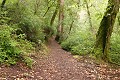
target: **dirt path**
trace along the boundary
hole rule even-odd
[[[0,69],[0,80],[120,80],[119,75],[120,77],[120,68],[117,72],[115,69],[110,69],[110,70],[104,65],[96,65],[92,62],[88,60],[80,61],[76,60],[70,53],[65,51],[61,49],[60,45],[58,44],[57,43],[54,39],[50,39],[50,41],[48,47],[50,48],[50,52],[48,56],[49,57],[38,57],[40,56],[33,57],[36,62],[32,69],[27,68],[23,63],[20,63],[14,66],[9,67],[1,66]]]

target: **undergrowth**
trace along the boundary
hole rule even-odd
[[[69,36],[66,40],[61,43],[62,48],[68,51],[71,51],[73,53],[71,54],[78,55],[84,55],[89,54],[93,47],[94,41],[94,40],[93,36],[88,33],[87,34],[83,32],[77,32],[79,33],[75,33]]]
[[[114,63],[115,64],[120,65],[120,35],[118,34],[113,33],[111,40],[111,45],[109,57],[110,57],[110,62]]]
[[[12,64],[10,65],[16,64],[17,60],[21,58],[21,54],[23,54],[28,51],[32,49],[32,44],[31,46],[30,42],[26,42],[26,41],[19,38],[20,39],[15,38],[16,34],[12,34],[13,31],[14,33],[14,29],[10,27],[7,25],[1,25],[0,28],[0,34],[1,32],[0,37],[0,63]],[[24,44],[25,43],[27,44]]]
[[[34,60],[30,58],[30,55],[31,51],[35,51],[36,46],[43,47],[40,45],[44,44],[45,40],[45,33],[43,32],[42,25],[43,27],[41,19],[36,15],[34,15],[31,8],[30,7],[28,8],[24,5],[21,4],[23,3],[18,3],[14,2],[9,5],[7,5],[7,8],[6,8],[1,11],[0,12],[0,64],[4,64],[13,65],[17,63],[17,61],[21,60],[26,63],[29,67],[32,67],[33,61]]]

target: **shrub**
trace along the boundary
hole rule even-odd
[[[16,23],[18,27],[17,26],[17,30],[19,27],[19,31],[18,29],[17,32],[18,36],[20,34],[25,34],[25,38],[30,41],[34,42],[38,44],[39,42],[43,42],[45,38],[45,34],[43,32],[42,26],[41,24],[42,22],[38,16],[34,14],[32,8],[31,10],[30,6],[26,6],[27,2],[25,3],[20,2],[18,3],[19,2],[16,2],[12,3],[9,7],[8,5],[7,15],[10,19],[9,24],[15,25]]]
[[[113,53],[117,54],[115,53],[120,54],[119,49],[120,51],[119,47],[120,49],[120,35],[118,34],[113,34],[111,40],[111,50],[110,48],[111,53]]]
[[[27,39],[33,42],[38,43],[40,41],[42,41],[43,42],[45,38],[45,36],[41,28],[41,26],[39,18],[35,15],[25,15],[27,16],[23,15],[25,16],[21,21],[19,25],[21,29],[23,32],[24,33],[25,33]]]
[[[25,54],[26,52],[28,57],[29,56],[28,53],[29,51],[33,49],[33,48],[30,42],[20,37],[17,36],[19,35],[13,34],[14,30],[13,28],[8,26],[9,25],[0,25],[0,34],[1,32],[0,37],[0,63],[14,64],[18,61],[17,60],[21,59],[21,57],[24,57],[20,55],[22,54],[23,55],[27,55]]]
[[[109,54],[110,59],[110,63],[111,62],[115,64],[120,65],[120,54]]]
[[[27,65],[29,68],[32,68],[33,63],[33,59],[32,59],[29,57],[24,57],[24,60],[23,60]]]
[[[17,44],[17,40],[16,42],[13,38],[12,40],[11,33],[13,29],[6,25],[2,26],[0,26],[0,34],[1,32],[0,37],[0,63],[4,62],[7,63],[11,64],[15,64],[17,59],[18,58],[20,53],[22,52],[20,50],[17,46],[16,48]]]
[[[63,49],[67,50],[72,52],[72,54],[79,55],[83,55],[87,54],[92,50],[94,42],[94,40],[93,36],[88,33],[85,34],[82,32],[83,33],[79,32],[77,33],[75,33],[68,38],[66,39],[68,40],[63,41],[61,45]]]
[[[120,65],[120,35],[115,33],[113,33],[111,40],[111,45],[109,57],[110,57],[110,62],[114,63],[118,65]]]

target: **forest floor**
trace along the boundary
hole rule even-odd
[[[34,56],[31,57],[35,60],[35,62],[31,70],[30,68],[29,68],[25,66],[25,64],[20,62],[13,66],[8,67],[6,66],[0,66],[0,80],[120,80],[120,68],[114,69],[116,68],[111,68],[105,64],[96,64],[95,61],[87,57],[81,57],[80,59],[74,58],[76,57],[70,54],[72,53],[63,50],[60,46],[54,39],[50,39],[48,45],[49,50],[49,54],[45,56],[45,55],[43,56],[39,54],[37,54]]]

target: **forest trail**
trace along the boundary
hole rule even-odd
[[[100,64],[99,66],[94,64],[94,63],[89,60],[83,60],[79,61],[72,56],[71,53],[64,51],[56,41],[52,38],[49,40],[48,47],[50,49],[49,53],[50,52],[47,57],[39,56],[37,56],[37,55],[33,57],[36,62],[33,66],[33,68],[31,69],[27,68],[23,63],[20,63],[14,66],[9,67],[1,66],[0,69],[0,80],[120,80],[120,72],[113,69],[112,71],[110,68],[110,70],[104,65],[102,66],[102,70]]]

